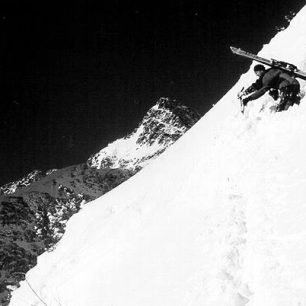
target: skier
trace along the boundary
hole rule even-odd
[[[254,66],[254,73],[258,76],[258,80],[249,87],[244,91],[244,95],[252,94],[242,100],[243,106],[245,107],[249,101],[257,99],[263,95],[268,91],[275,101],[280,97],[280,102],[276,107],[276,111],[282,111],[287,109],[294,104],[299,104],[300,100],[299,94],[300,90],[300,85],[298,81],[293,77],[289,73],[277,68],[266,69],[263,65],[259,64]]]

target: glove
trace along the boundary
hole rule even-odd
[[[251,86],[246,89],[245,89],[243,93],[245,94],[243,95],[248,95],[256,90],[256,89],[252,84]]]
[[[275,100],[277,100],[279,96],[279,94],[277,89],[273,89],[273,88],[269,90],[269,95]]]
[[[250,97],[245,97],[247,98],[242,99],[242,103],[245,107],[246,106],[248,102],[252,100]]]

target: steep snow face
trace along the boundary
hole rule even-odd
[[[245,117],[241,115],[236,94],[242,87],[255,80],[251,68],[226,95],[200,121],[154,162],[119,187],[88,205],[68,222],[67,231],[54,252],[39,257],[37,266],[28,273],[20,288],[13,293],[11,306],[49,305],[82,306],[115,305],[220,306],[271,306],[306,305],[306,227],[305,222],[306,200],[306,98],[302,99],[301,104],[281,113],[269,113],[269,96],[250,103]],[[306,66],[306,6],[297,15],[286,30],[280,33],[261,51],[260,55],[288,61],[305,70]],[[306,83],[300,82],[304,91]]]
[[[88,163],[91,167],[102,168],[122,168],[132,170],[140,169],[147,165],[154,157],[156,157],[172,144],[200,119],[200,115],[186,106],[182,105],[174,100],[167,98],[160,98],[156,104],[148,112],[135,131],[126,137],[115,141],[89,159]]]

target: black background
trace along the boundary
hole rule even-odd
[[[0,164],[0,185],[19,178],[35,169],[47,170],[83,162],[110,142],[129,133],[135,128],[146,112],[162,96],[172,97],[203,114],[229,90],[250,65],[249,61],[232,55],[228,46],[233,45],[256,53],[277,33],[276,27],[287,24],[284,16],[292,12],[298,12],[304,5],[303,1],[240,1],[236,0],[229,2],[180,0],[172,1],[80,1],[10,1],[1,1],[0,19],[1,59],[0,63],[1,103],[0,135],[1,139]]]

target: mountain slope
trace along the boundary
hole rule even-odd
[[[18,286],[19,281],[24,279],[24,273],[36,265],[37,256],[47,250],[51,251],[53,247],[61,238],[65,231],[66,224],[72,215],[78,212],[86,203],[95,199],[108,192],[128,179],[163,152],[190,128],[201,117],[197,113],[175,101],[167,98],[161,98],[148,112],[134,133],[124,138],[116,141],[94,157],[104,156],[98,168],[91,164],[92,157],[86,164],[73,165],[62,169],[56,169],[45,172],[35,170],[20,180],[7,184],[0,189],[0,221],[3,226],[0,230],[0,301],[1,305],[6,305],[10,297],[10,289]],[[120,157],[120,163],[110,162]],[[111,145],[113,151],[108,151]]]
[[[306,162],[306,100],[302,99],[301,104],[281,113],[270,113],[267,107],[271,102],[269,97],[264,97],[251,103],[244,118],[241,114],[236,94],[242,87],[254,80],[251,68],[227,94],[200,121],[154,162],[117,188],[87,205],[81,212],[70,219],[65,235],[53,252],[39,257],[37,266],[26,275],[28,281],[46,305],[117,305],[147,305],[270,306],[306,305],[306,248],[304,244],[306,229],[304,218],[306,214]],[[286,30],[280,33],[262,50],[261,55],[288,61],[305,70],[306,66],[306,6],[297,15]],[[28,282],[23,282],[20,289],[14,291],[11,305],[38,305],[42,303],[29,287]],[[300,82],[305,91],[305,83]]]

